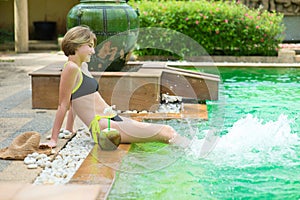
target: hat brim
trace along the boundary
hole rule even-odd
[[[40,144],[37,152],[41,154],[43,154],[50,155],[52,151],[52,147],[48,146],[49,145]]]
[[[15,160],[22,160],[29,154],[36,152],[40,154],[44,154],[49,155],[51,154],[52,148],[50,146],[44,145],[40,145],[38,149],[36,150],[32,150],[32,149],[27,151],[23,150],[18,152],[14,151],[13,152],[7,147],[3,149],[0,149],[0,159]]]

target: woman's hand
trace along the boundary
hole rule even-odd
[[[48,146],[52,148],[55,148],[57,144],[58,143],[54,140],[52,138],[49,142],[45,143],[41,143],[40,145],[44,145]]]

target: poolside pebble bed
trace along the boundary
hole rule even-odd
[[[77,131],[74,137],[71,137],[71,133],[68,131],[63,129],[60,131],[59,138],[62,139],[70,139],[64,148],[59,151],[52,161],[50,157],[44,154],[40,154],[36,153],[30,154],[24,159],[24,164],[26,164],[28,169],[35,169],[39,167],[43,168],[42,172],[38,176],[35,180],[33,184],[37,185],[52,184],[64,184],[68,183],[81,165],[90,152],[94,145],[87,127],[80,127]],[[157,112],[171,112],[173,113],[180,112],[181,107],[180,104],[181,99],[177,97],[170,97],[164,96],[165,103],[161,104]],[[131,110],[126,112],[132,112]]]
[[[54,160],[51,163],[48,158],[45,163],[41,162],[37,158],[36,164],[40,167],[45,168],[43,170],[33,183],[36,184],[66,184],[70,180],[82,163],[87,156],[94,145],[90,137],[88,130],[84,128],[79,128],[76,134],[56,156]],[[40,166],[39,162],[42,163]]]

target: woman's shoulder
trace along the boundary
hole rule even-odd
[[[64,68],[78,68],[77,64],[71,61],[68,61],[64,63]]]
[[[76,63],[69,61],[65,63],[64,66],[64,71],[78,71],[79,68]]]

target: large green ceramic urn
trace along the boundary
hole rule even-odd
[[[78,25],[86,25],[90,27],[97,36],[98,43],[95,49],[95,55],[91,58],[91,62],[89,64],[89,70],[94,71],[122,71],[136,42],[138,35],[139,20],[137,11],[130,6],[123,0],[81,0],[79,4],[75,5],[69,12],[67,16],[67,30]]]

